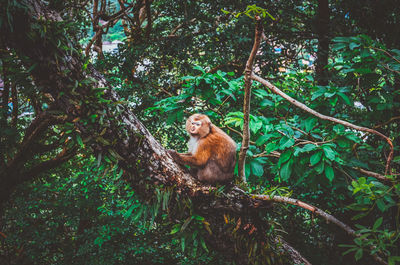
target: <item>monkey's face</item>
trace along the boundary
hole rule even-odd
[[[188,131],[190,134],[195,135],[199,134],[200,129],[202,125],[202,122],[200,121],[191,120],[189,125],[189,129]]]
[[[210,132],[210,128],[211,122],[207,116],[199,114],[195,114],[190,117],[189,118],[186,123],[186,129],[190,135],[197,137],[201,137],[200,138],[205,136]]]

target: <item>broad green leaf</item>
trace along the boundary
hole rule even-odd
[[[274,135],[269,134],[265,134],[261,136],[256,140],[256,145],[259,146],[263,145],[266,142]]]
[[[278,164],[280,164],[280,165],[288,161],[292,155],[293,151],[292,153],[292,150],[288,149],[290,150],[288,150],[281,154],[279,159]]]
[[[302,148],[301,152],[308,152],[316,149],[317,147],[316,145],[312,144],[307,144]]]
[[[321,159],[322,155],[322,151],[319,151],[317,152],[310,157],[310,162],[311,166],[313,166],[317,164]]]
[[[376,202],[376,204],[378,208],[381,212],[384,212],[386,210],[386,206],[383,200],[384,199],[377,199]]]
[[[264,171],[263,169],[263,165],[253,160],[253,161],[250,162],[250,164],[251,170],[253,175],[258,176],[258,177],[263,175]]]
[[[375,222],[373,226],[373,230],[374,230],[378,229],[381,225],[383,221],[383,217],[379,217],[381,218],[378,218]]]
[[[286,148],[291,147],[295,142],[296,141],[292,138],[289,138],[285,136],[282,138],[281,139],[279,143],[279,149],[282,150]]]
[[[356,48],[360,46],[361,44],[360,43],[356,43],[352,42],[352,44],[351,42],[349,46],[350,50],[354,50],[354,48]]]
[[[278,146],[276,142],[270,142],[266,145],[265,150],[265,151],[269,153],[278,149]]]
[[[260,104],[261,107],[272,106],[274,106],[274,102],[268,99],[263,99]]]
[[[334,160],[335,158],[335,151],[334,151],[328,146],[324,145],[323,147],[322,145],[322,148],[326,157],[330,160]]]
[[[324,165],[325,165],[324,161],[321,161],[321,162],[317,164],[314,168],[318,174],[321,174],[324,170]]]
[[[347,105],[352,106],[353,106],[352,102],[349,97],[345,94],[341,92],[336,93],[342,98]]]
[[[316,125],[317,121],[316,119],[311,117],[312,118],[308,118],[305,122],[305,128],[306,132],[310,132],[314,127]]]
[[[345,48],[346,46],[347,48],[347,44],[345,43],[336,43],[335,45],[334,43],[332,50],[335,51],[341,50]]]
[[[331,183],[334,177],[334,173],[333,169],[330,165],[326,165],[325,170],[325,175],[328,179]]]
[[[263,124],[262,122],[254,122],[250,121],[250,125],[249,126],[251,131],[255,134],[260,130]]]
[[[291,161],[289,161],[283,165],[280,170],[280,174],[283,181],[287,181],[290,177],[292,169],[291,164],[292,164]]]

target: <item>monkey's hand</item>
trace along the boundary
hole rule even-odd
[[[168,151],[167,149],[167,153],[172,157],[174,161],[180,164],[181,162],[180,156],[179,156],[178,152],[177,152],[174,150],[169,149]]]

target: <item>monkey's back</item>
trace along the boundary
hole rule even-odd
[[[209,136],[210,138],[210,147],[212,148],[211,153],[212,154],[210,158],[218,164],[223,172],[228,173],[233,173],[236,161],[236,144],[231,137],[221,130],[221,129],[214,125],[212,125],[211,132]]]

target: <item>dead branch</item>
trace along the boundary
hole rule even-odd
[[[386,140],[390,147],[390,152],[387,159],[385,169],[385,174],[388,174],[390,171],[390,164],[393,157],[393,144],[390,138],[379,132],[373,129],[365,127],[355,125],[349,122],[345,121],[339,119],[324,115],[308,107],[304,104],[287,95],[275,86],[266,80],[254,74],[252,74],[251,78],[261,83],[266,86],[274,93],[279,95],[290,102],[290,103],[311,114],[321,119],[331,121],[359,131],[370,133],[377,135]]]
[[[253,69],[253,65],[255,57],[259,48],[261,40],[261,36],[263,31],[261,18],[259,16],[255,16],[256,23],[255,30],[255,37],[253,47],[246,64],[244,80],[244,91],[243,118],[244,121],[243,126],[243,133],[242,144],[239,152],[238,165],[238,173],[243,182],[246,182],[245,169],[245,163],[247,151],[249,147],[250,135],[249,121],[250,109],[251,88],[252,82],[251,77]]]

